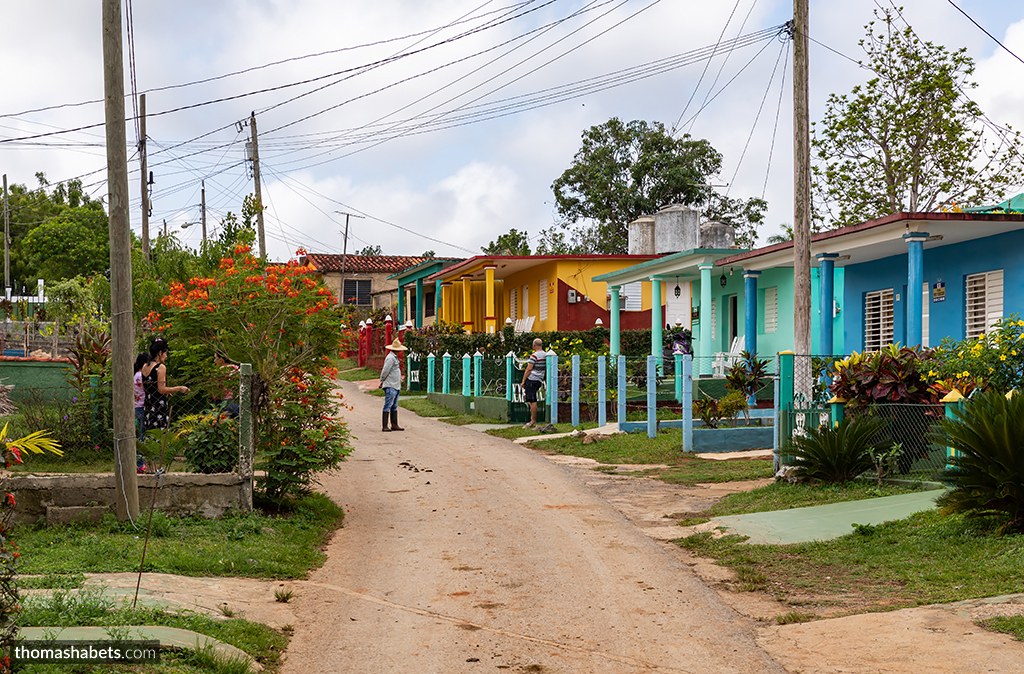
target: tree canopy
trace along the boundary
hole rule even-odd
[[[521,232],[513,228],[506,233],[499,236],[496,240],[492,241],[486,246],[482,247],[482,252],[488,255],[502,255],[529,256],[531,253],[531,249],[528,235],[525,231]]]
[[[813,151],[815,162],[813,173],[816,216],[820,227],[833,228],[855,224],[892,213],[934,211],[1001,201],[1009,188],[1022,183],[1021,144],[1019,133],[987,121],[980,107],[965,94],[977,85],[971,80],[975,65],[964,49],[950,51],[946,47],[919,40],[910,27],[900,31],[894,24],[894,14],[889,10],[874,13],[879,20],[866,25],[867,36],[859,42],[867,57],[862,63],[874,74],[866,83],[855,86],[849,95],[830,94],[823,120],[814,126]]]

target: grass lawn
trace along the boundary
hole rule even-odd
[[[336,379],[346,381],[360,381],[379,378],[380,371],[367,368],[360,368],[357,361],[350,359],[340,359],[336,361],[336,365],[338,372]]]
[[[398,405],[422,417],[431,417],[452,425],[465,425],[478,423],[483,424],[499,424],[504,422],[500,420],[469,414],[457,414],[450,409],[423,397],[415,396],[408,398],[404,398],[400,396]]]
[[[487,434],[511,440],[522,437],[537,436],[539,434],[536,428],[530,429],[524,429],[520,423],[506,428],[492,429],[485,431]],[[555,425],[558,433],[571,432],[574,428],[589,429],[597,427],[597,422],[582,422],[579,426],[575,427],[570,423],[560,423]],[[538,423],[538,427],[545,424]]]
[[[839,603],[862,603],[875,610],[945,602],[1019,592],[1024,582],[1024,534],[997,536],[991,521],[942,514],[933,510],[917,513],[906,519],[862,528],[836,540],[787,545],[743,545],[744,536],[728,536],[716,539],[706,532],[675,541],[700,556],[712,558],[736,571],[739,580],[732,589],[766,592],[784,600],[795,595],[813,595],[818,602],[833,596]]]
[[[178,519],[155,512],[144,571],[196,576],[235,576],[288,579],[306,577],[307,573],[324,562],[326,556],[319,549],[342,522],[344,510],[325,496],[315,493],[293,503],[290,511],[279,515],[268,515],[257,512],[227,516],[219,520],[209,520],[196,517]],[[12,537],[21,549],[20,572],[27,574],[122,572],[138,570],[144,541],[146,517],[139,517],[138,531],[129,523],[118,523],[111,516],[99,523],[49,527],[42,525],[16,527]]]
[[[134,638],[129,626],[158,625],[187,629],[210,636],[241,649],[264,667],[264,671],[272,673],[279,670],[291,631],[278,631],[263,625],[236,618],[222,620],[186,611],[169,613],[150,608],[129,609],[130,603],[118,607],[112,599],[94,591],[86,590],[74,593],[59,591],[48,596],[40,595],[25,597],[19,619],[21,626],[57,627],[90,626],[111,627],[109,633],[120,638]],[[40,674],[79,672],[100,673],[127,672],[153,674],[227,673],[249,671],[220,662],[210,653],[190,651],[162,651],[160,663],[151,665],[86,666],[58,665],[30,665],[18,671]]]
[[[1024,616],[1016,615],[1018,616],[1001,616],[979,621],[979,625],[989,630],[1007,634],[1014,636],[1019,641],[1024,641]]]

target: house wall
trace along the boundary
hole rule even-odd
[[[1004,316],[1024,312],[1024,232],[1017,231],[946,246],[925,245],[923,260],[923,281],[931,286],[940,281],[945,283],[945,301],[935,303],[929,295],[929,344],[935,346],[944,338],[963,339],[965,332],[965,277],[971,274],[1000,269],[1004,271]],[[863,315],[865,293],[879,289],[894,288],[894,341],[906,344],[906,323],[908,256],[903,254],[865,263],[846,266],[843,312],[844,339],[848,350],[862,351],[864,338]]]
[[[373,273],[358,273],[345,271],[344,278],[349,280],[362,279],[371,279],[371,293],[387,290],[397,290],[397,283],[394,279],[388,280],[389,272]],[[338,298],[342,298],[342,274],[338,272],[323,272],[321,277],[325,286]],[[371,298],[372,306],[376,308],[384,305],[378,304],[379,300]]]

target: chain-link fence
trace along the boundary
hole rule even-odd
[[[945,468],[947,460],[947,449],[934,443],[932,438],[938,424],[945,414],[945,405],[909,404],[873,404],[868,406],[846,407],[844,413],[851,418],[864,417],[879,419],[884,423],[874,440],[885,448],[897,448],[894,463],[889,478],[927,481],[933,480],[938,472]]]

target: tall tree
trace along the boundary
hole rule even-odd
[[[525,231],[521,232],[513,228],[506,233],[499,236],[496,240],[492,241],[486,246],[482,247],[482,252],[488,255],[501,255],[530,256],[531,250],[528,235]]]
[[[875,74],[865,83],[854,87],[849,95],[830,94],[824,118],[815,128],[812,144],[815,156],[814,187],[819,222],[826,228],[838,228],[897,212],[923,212],[1002,201],[1010,187],[1022,184],[1021,140],[1018,132],[994,126],[984,118],[983,110],[964,93],[977,86],[971,79],[975,66],[965,49],[950,51],[946,47],[919,40],[910,28],[897,29],[892,11],[875,11],[877,19],[866,26],[867,36],[859,42],[867,57],[863,64]],[[998,142],[990,142],[985,126],[993,126]]]
[[[354,254],[361,256],[376,257],[382,255],[382,247],[378,245],[368,245],[361,249]]]
[[[23,248],[41,276],[52,281],[105,271],[109,266],[109,250],[108,219],[103,211],[80,206],[76,208],[67,207],[62,213],[34,227],[23,240]]]
[[[615,117],[605,123],[592,127],[582,134],[582,144],[571,165],[552,185],[560,227],[568,229],[582,225],[585,238],[593,244],[594,252],[604,254],[626,253],[627,247],[627,224],[640,216],[655,213],[659,208],[673,203],[692,204],[704,202],[709,197],[708,178],[719,171],[723,157],[705,140],[696,140],[687,135],[674,139],[660,122],[633,121],[624,123]]]
[[[745,248],[754,248],[758,237],[757,229],[763,224],[768,205],[766,200],[757,197],[753,197],[747,200],[731,198],[713,193],[703,208],[701,214],[706,221],[718,221],[732,226],[735,231],[735,244]]]

